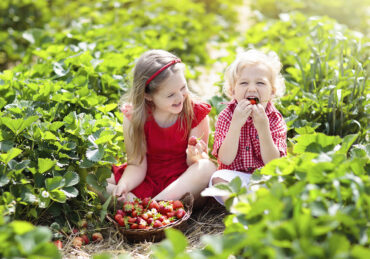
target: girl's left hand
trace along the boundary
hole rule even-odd
[[[252,105],[252,112],[251,116],[253,120],[254,125],[258,132],[261,129],[270,127],[269,126],[269,123],[268,118],[265,112],[265,108],[260,104],[256,104],[258,105]]]
[[[188,146],[186,151],[187,155],[187,157],[192,163],[196,162],[201,159],[207,158],[208,159],[209,157],[207,153],[207,146],[205,142],[204,142],[201,138],[195,146],[189,145]]]

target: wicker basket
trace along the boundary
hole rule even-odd
[[[187,221],[191,215],[193,206],[194,198],[192,194],[187,193],[180,199],[183,203],[186,213],[183,218],[180,219],[165,226],[159,228],[149,229],[127,229],[121,226],[115,221],[111,215],[106,215],[108,221],[112,222],[119,231],[124,237],[128,241],[133,243],[146,241],[151,242],[157,242],[163,239],[165,236],[164,230],[168,228],[175,228],[184,231],[187,226]]]

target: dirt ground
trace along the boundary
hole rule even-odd
[[[154,243],[145,241],[141,243],[129,243],[115,227],[112,223],[109,223],[106,228],[101,230],[105,239],[99,243],[91,243],[80,248],[82,249],[77,249],[72,246],[71,239],[66,242],[62,251],[63,258],[81,259],[90,258],[95,254],[99,254],[105,252],[111,254],[113,259],[117,255],[127,254],[131,256],[131,258],[149,258],[151,252],[151,248]],[[226,209],[212,198],[208,198],[204,206],[194,211],[187,222],[188,226],[183,232],[188,240],[189,244],[188,249],[189,251],[203,247],[203,245],[200,241],[201,236],[208,234],[211,235],[219,235],[223,233],[224,229],[223,219],[227,214]]]

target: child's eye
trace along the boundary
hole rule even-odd
[[[171,94],[166,97],[170,98],[174,96],[174,95],[175,94]]]
[[[248,85],[248,83],[246,82],[241,82],[240,85]]]
[[[262,82],[257,82],[257,84],[264,85],[266,83]]]

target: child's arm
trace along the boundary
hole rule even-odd
[[[265,165],[272,160],[280,157],[280,153],[278,149],[273,140],[270,129],[270,125],[269,120],[265,112],[265,108],[260,104],[256,105],[253,105],[252,110],[252,117],[254,125],[258,133],[260,144],[261,153],[262,159]]]
[[[195,136],[196,138],[200,138],[196,146],[188,145],[186,152],[187,154],[187,162],[188,166],[196,162],[200,159],[204,158],[208,158],[208,150],[209,126],[209,119],[208,114],[196,127],[191,130],[189,136]]]
[[[126,194],[132,190],[140,184],[144,179],[146,175],[147,167],[147,160],[145,155],[141,163],[138,158],[134,159],[132,155],[133,145],[128,133],[129,132],[130,120],[125,116],[123,116],[123,132],[125,143],[128,164],[121,178],[118,183],[116,188],[113,192],[113,195],[120,197],[125,198]]]
[[[252,105],[245,99],[242,99],[237,105],[234,111],[231,121],[230,126],[225,138],[222,143],[219,149],[218,153],[218,157],[221,162],[226,165],[230,165],[234,161],[237,154],[241,129],[246,122],[251,113],[251,109]]]

